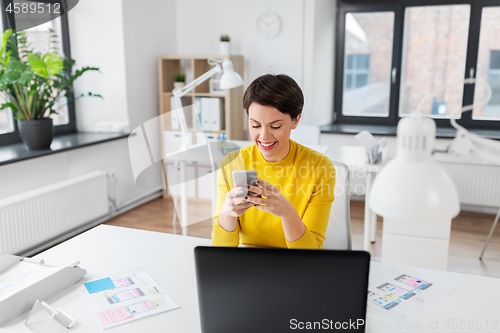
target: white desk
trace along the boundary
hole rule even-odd
[[[211,240],[109,226],[101,225],[40,254],[35,258],[43,258],[47,264],[64,264],[74,259],[82,261],[80,266],[88,271],[83,281],[91,280],[113,272],[120,272],[136,268],[143,267],[179,305],[178,309],[139,320],[111,329],[110,332],[125,332],[129,333],[148,332],[200,333],[200,325],[193,249],[198,245],[210,246]],[[387,332],[387,328],[390,324],[393,332],[500,332],[500,279],[417,268],[424,273],[456,285],[457,289],[400,324],[404,327],[396,330],[398,323],[372,314],[367,314],[368,332]],[[76,318],[80,324],[67,332],[99,332],[98,326],[75,287],[71,287],[47,301],[52,306],[61,308]],[[1,333],[16,333],[31,332],[23,325],[28,313],[14,319],[0,328]],[[372,262],[370,275],[393,265]],[[476,329],[460,328],[460,320],[473,320]],[[451,325],[454,318],[459,327],[455,330],[444,328],[447,319]],[[440,330],[427,327],[437,321]],[[482,322],[482,329],[477,329],[477,321]],[[414,323],[422,323],[422,328],[415,328]],[[491,329],[495,319],[497,324],[497,329]],[[486,319],[489,323],[489,329],[484,328]]]
[[[308,147],[321,153],[324,154],[332,160],[346,164],[349,168],[351,172],[359,172],[365,175],[365,206],[364,229],[364,251],[370,251],[370,241],[375,243],[377,216],[368,206],[370,189],[376,175],[380,170],[383,164],[368,165],[366,162],[366,152],[365,147],[357,146],[335,146],[309,145]],[[182,234],[188,236],[188,205],[186,175],[186,162],[197,162],[207,164],[212,164],[213,170],[217,170],[222,160],[225,156],[219,148],[219,143],[215,139],[209,142],[211,148],[209,153],[208,145],[193,145],[189,149],[180,151],[174,151],[167,156],[167,159],[179,161],[180,165],[181,218]],[[228,142],[234,143],[241,148],[253,144],[251,141],[232,140]],[[216,198],[217,193],[215,186],[212,195],[212,211],[215,212]],[[212,184],[216,184],[216,174],[213,174]],[[385,161],[388,151],[386,148],[382,161]]]

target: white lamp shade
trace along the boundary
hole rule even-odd
[[[245,83],[244,82],[240,75],[236,72],[234,70],[232,61],[226,59],[222,64],[223,70],[223,74],[220,80],[220,89],[231,89],[236,87],[241,86]]]
[[[397,157],[386,165],[375,179],[370,195],[370,206],[374,212],[386,218],[402,221],[417,221],[422,223],[437,221],[450,220],[460,212],[460,206],[458,192],[452,179],[438,162],[434,161],[431,156],[434,145],[436,129],[435,121],[431,118],[414,115],[413,116],[401,119],[398,125],[397,144]]]
[[[412,220],[424,223],[451,219],[457,215],[460,210],[459,197],[454,182],[441,165],[430,158],[421,162],[410,162],[399,157],[388,163],[375,179],[370,195],[370,208],[379,215],[388,218],[404,221]]]

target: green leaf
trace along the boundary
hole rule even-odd
[[[28,61],[31,67],[31,69],[35,74],[45,78],[49,77],[48,76],[48,70],[47,65],[44,60],[39,57],[38,55],[34,54],[29,54],[28,57]]]
[[[63,66],[63,61],[62,57],[57,54],[57,52],[53,52],[47,54],[43,56],[43,59],[47,65],[49,76],[52,76],[58,73],[62,70]]]
[[[29,68],[23,72],[19,78],[19,83],[24,86],[28,86],[31,81],[33,80],[34,76],[34,75]]]
[[[13,112],[16,112],[17,111],[17,107],[14,104],[7,102],[5,103],[4,103],[0,105],[0,109],[2,110],[6,108],[10,108]]]
[[[26,120],[25,116],[20,112],[18,112],[17,114],[16,112],[15,119],[16,120]]]
[[[27,65],[15,59],[11,59],[7,65],[6,69],[0,80],[5,84],[11,84],[15,83],[19,79],[21,75],[25,70],[27,66]]]
[[[23,72],[26,70],[27,66],[26,64],[18,60],[14,59],[10,61],[7,66],[7,70],[17,70]]]
[[[13,33],[13,31],[12,29],[8,29],[4,32],[2,40],[2,46],[0,52],[0,56],[3,56],[4,52],[5,54],[7,42],[10,37]]]

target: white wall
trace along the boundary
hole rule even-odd
[[[295,79],[302,86],[303,32],[303,0],[209,0],[177,0],[177,54],[219,54],[219,47],[220,35],[227,33],[231,39],[233,54],[244,55],[245,59],[245,87],[258,76],[268,73],[286,73]],[[256,29],[256,21],[259,15],[269,11],[275,12],[280,18],[282,25],[280,33],[274,39],[267,39],[259,35]]]
[[[305,102],[302,121],[313,124],[320,125],[330,124],[332,120],[333,101],[334,73],[334,39],[336,15],[336,0],[315,0],[313,1],[305,1],[304,12],[305,21],[304,26],[304,79],[303,86],[305,98]]]
[[[139,6],[136,0],[122,0],[123,12],[123,32],[125,44],[126,91],[128,115],[131,130],[152,119],[159,116],[158,56],[176,53],[176,14],[176,0],[147,0],[147,5]],[[160,164],[155,164],[148,172],[145,179],[146,183],[161,186],[162,182],[162,170]],[[160,144],[155,144],[161,141],[159,127],[148,127],[148,138],[152,147],[157,146],[157,153],[160,157]]]
[[[99,67],[101,72],[87,72],[82,77],[75,81],[74,88],[77,93],[91,91],[102,95],[105,99],[91,98],[81,98],[75,102],[78,131],[86,132],[94,132],[99,124],[104,122],[130,124],[127,111],[125,57],[122,0],[86,0],[79,2],[77,6],[68,13],[69,26],[72,58],[76,60],[76,69],[85,66]]]
[[[304,92],[305,101],[302,121],[309,123],[322,124],[330,123],[332,117],[333,91],[334,37],[336,0],[258,0],[254,1],[242,0],[177,0],[177,54],[217,54],[220,34],[226,33],[230,35],[232,44],[232,53],[245,55],[245,87],[258,76],[268,73],[284,73],[295,79]],[[279,34],[273,39],[267,39],[260,36],[256,29],[256,20],[260,14],[269,11],[274,12],[281,18],[282,28]]]
[[[128,116],[131,130],[148,120],[158,116],[159,109],[158,82],[158,56],[176,53],[176,0],[148,0],[141,5],[135,0],[122,0],[123,12],[123,32],[125,44],[126,90]]]
[[[311,97],[312,101],[311,118],[310,122],[315,124],[322,125],[329,124],[333,121],[333,116],[332,112],[333,108],[334,72],[335,50],[334,44],[336,17],[336,0],[314,0],[315,7],[314,12],[314,55],[313,62],[314,66],[313,71],[314,78],[313,85],[313,91]]]

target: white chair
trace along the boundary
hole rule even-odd
[[[343,163],[332,161],[336,170],[335,195],[334,203],[332,203],[328,226],[326,231],[324,244],[323,245],[324,249],[333,250],[352,250],[350,214],[350,183],[349,168]]]
[[[293,130],[291,132],[290,138],[294,141],[300,144],[305,146],[312,145],[320,145],[320,127],[316,125],[308,124],[299,122],[298,126]]]

